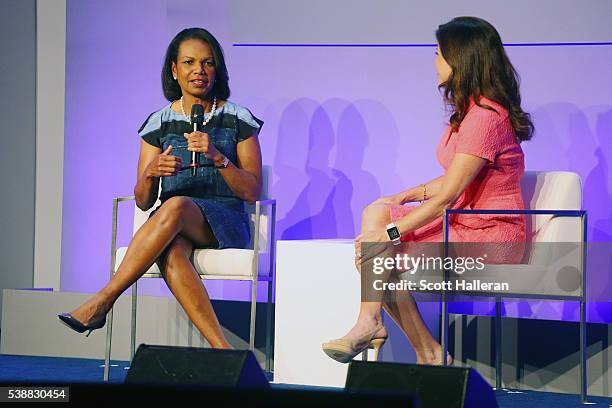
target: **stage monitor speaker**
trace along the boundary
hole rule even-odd
[[[244,350],[224,350],[203,348],[149,345],[141,344],[138,349],[132,362],[125,381],[126,384],[145,385],[180,385],[191,386],[198,385],[210,387],[241,388],[269,388],[269,384],[255,357],[252,352]]]
[[[349,366],[345,387],[348,392],[365,391],[375,391],[416,392],[422,403],[423,408],[485,408],[498,407],[493,390],[477,371],[471,368],[447,367],[423,365],[379,362],[370,362],[352,361]]]

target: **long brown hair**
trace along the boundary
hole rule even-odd
[[[518,75],[505,52],[500,36],[494,27],[485,20],[474,17],[457,17],[439,26],[436,32],[436,37],[443,57],[453,70],[446,81],[439,86],[444,89],[444,98],[453,110],[450,119],[450,124],[455,131],[466,115],[471,99],[479,106],[493,110],[490,106],[480,104],[479,97],[486,97],[507,109],[512,126],[519,142],[532,139],[534,127],[529,114],[522,110]]]

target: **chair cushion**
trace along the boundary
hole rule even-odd
[[[247,277],[251,275],[254,250],[246,249],[226,248],[228,249],[195,249],[192,260],[196,270],[201,276],[243,276]],[[269,253],[259,253],[259,271],[261,276],[266,276],[269,269]],[[116,252],[115,273],[123,259],[128,247],[119,247]],[[158,266],[154,263],[146,273],[149,274],[161,274]]]
[[[227,248],[225,249],[198,249],[194,251],[193,262],[196,269],[200,275],[214,275],[225,276],[230,275],[237,276],[247,276],[251,275],[252,265],[254,254],[254,250],[246,249]],[[269,260],[269,253],[260,253],[259,258],[259,271],[261,275],[265,275],[268,270]]]

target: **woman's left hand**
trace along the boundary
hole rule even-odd
[[[374,243],[383,242],[389,242],[390,240],[386,230],[375,230],[371,231],[366,231],[357,236],[355,239],[356,242]]]
[[[222,159],[222,154],[216,149],[215,145],[211,142],[208,134],[198,131],[188,133],[184,133],[185,138],[187,139],[189,151],[203,153],[206,158],[215,161]]]
[[[355,238],[355,258],[357,263],[361,263],[361,257],[362,253],[361,248],[362,243],[383,243],[390,242],[390,240],[386,230],[374,230],[372,231],[366,231],[362,233]],[[366,258],[371,257],[366,254]]]

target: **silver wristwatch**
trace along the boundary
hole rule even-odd
[[[386,230],[389,237],[394,246],[400,244],[401,236],[401,235],[398,228],[397,227],[394,223],[391,223],[386,226]]]
[[[223,159],[221,164],[215,167],[219,169],[228,167],[229,160],[224,154],[224,159]]]

